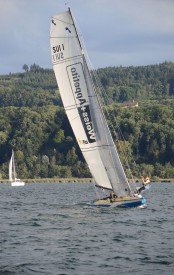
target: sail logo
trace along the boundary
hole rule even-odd
[[[96,138],[95,133],[92,122],[89,104],[88,101],[87,88],[83,70],[82,65],[81,63],[77,63],[67,67],[68,76],[70,81],[70,83],[75,101],[80,118],[87,137],[89,143],[91,143],[96,142]]]
[[[53,55],[52,54],[53,62],[59,61],[64,58],[64,56],[63,51],[65,50],[64,45],[65,44],[60,44],[62,45],[57,45],[52,47]]]
[[[86,135],[88,139],[89,143],[92,143],[96,141],[96,139],[94,129],[92,124],[90,112],[89,105],[85,105],[87,106],[79,107],[78,110],[79,114],[84,128],[85,130]]]
[[[84,144],[88,144],[88,141],[86,140],[82,140],[78,138],[79,145],[80,143],[81,145]]]

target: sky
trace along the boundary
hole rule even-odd
[[[174,0],[74,0],[0,0],[0,74],[6,74],[18,72],[23,72],[22,68],[24,64],[31,65],[35,63],[41,67],[46,68],[52,68],[51,60],[49,36],[50,22],[51,16],[65,11],[70,6],[74,15],[86,46],[87,51],[94,68],[102,68],[112,66],[136,66],[158,64],[166,61],[170,61],[174,62]]]

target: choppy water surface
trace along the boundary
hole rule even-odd
[[[67,184],[27,184],[23,187],[13,187],[3,184],[0,185],[0,275],[12,275],[29,274],[36,275],[40,274],[51,275],[83,275],[144,274],[166,274],[174,274],[174,184],[170,183],[152,184],[152,188],[145,195],[148,201],[148,207],[144,209],[97,208],[88,206],[87,203],[94,198],[94,189],[92,184],[69,183]]]

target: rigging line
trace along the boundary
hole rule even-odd
[[[93,70],[93,74],[99,88],[102,93],[100,93],[102,100],[102,101],[104,105],[111,105],[111,102],[110,102],[108,97],[106,93],[104,93],[104,90],[102,85],[97,74],[96,70]],[[112,121],[111,117],[108,110],[107,109],[106,107],[105,109],[106,113],[111,125],[113,129],[113,131],[117,138],[119,143],[120,143],[119,140],[118,136],[116,132],[113,124]],[[124,137],[118,124],[115,118],[115,115],[114,117],[114,121],[117,127],[119,133],[122,138],[123,141],[125,141]],[[128,161],[126,157],[126,152],[124,147],[122,148],[120,144],[120,149],[121,147],[123,154],[124,152],[124,157],[127,163],[128,168],[130,169],[130,167]],[[113,113],[114,115],[114,110]],[[104,100],[105,98],[105,102]]]
[[[97,94],[95,84],[94,84],[92,76],[90,71],[88,67],[88,63],[87,65],[86,60],[84,57],[84,61],[86,64],[87,80],[89,77],[92,81],[93,90],[95,95],[96,95],[96,99],[98,104],[98,107],[96,107],[100,110],[99,115],[102,118],[100,119],[106,120],[104,116],[104,113],[99,99]],[[104,132],[105,138],[108,144],[110,144],[110,142],[107,136],[105,130]],[[107,124],[105,127],[103,124],[103,130],[106,126],[108,128]],[[110,134],[109,128],[108,131]]]
[[[103,125],[103,130],[105,131],[103,131],[105,135],[105,138],[108,144],[112,143],[116,151],[115,145],[113,140],[108,126],[106,122],[106,125]],[[93,87],[94,91],[96,94],[97,99],[101,112],[100,116],[101,114],[102,119],[106,121],[106,118],[105,118],[103,109],[98,96],[95,84],[96,83],[92,82],[93,83]],[[115,165],[115,163],[112,152],[111,151],[110,149],[109,152],[112,163],[114,169]],[[120,166],[123,172],[125,177],[126,177],[125,173],[121,162],[118,154],[116,150],[118,161],[119,159],[120,165]],[[130,193],[132,193],[133,196],[133,192],[131,187],[127,179],[128,178],[126,178],[126,182],[129,187]],[[88,65],[86,65],[86,67],[88,71],[89,77],[90,77],[92,81],[93,79],[91,75],[91,73],[88,68]],[[111,139],[108,138],[110,137],[107,137],[105,129],[107,129],[108,132]],[[112,183],[112,179],[109,178],[110,182],[111,183]]]
[[[126,149],[121,143],[118,135],[119,134],[122,140],[125,141],[123,134],[120,134],[121,132],[122,133],[120,128],[115,118],[115,115],[114,118],[114,122],[117,128],[118,133],[117,135],[117,132],[115,130],[113,122],[112,122],[113,120],[112,120],[108,110],[107,111],[107,106],[105,109],[107,116],[108,120],[109,119],[111,127],[112,127],[113,132],[115,135],[117,139],[118,144],[120,149],[123,154],[124,160],[127,167],[131,176],[131,182],[134,186],[133,185],[134,192],[136,189],[136,184],[132,174],[126,152]],[[103,104],[111,105],[111,104],[108,97],[106,93],[104,93],[104,90],[99,79],[96,70],[94,76],[96,79],[97,77],[96,82],[97,80],[99,87],[100,85],[100,91],[103,93],[100,93],[101,98],[102,96]],[[113,113],[114,115],[114,110]],[[104,100],[105,98],[105,102]],[[135,164],[135,161],[134,162]]]
[[[102,86],[100,81],[96,72],[96,70],[93,70],[92,72],[97,85],[99,89],[101,98],[103,103],[106,103],[102,100],[105,98],[109,103],[108,97],[107,99],[107,96],[103,97],[101,92],[103,92],[103,93],[104,95],[104,90]],[[126,157],[126,154],[124,154],[124,156],[128,169],[129,168],[132,178],[133,178],[133,175],[132,175],[128,161]],[[90,60],[86,52],[86,56],[91,68],[92,68],[92,66],[90,62]],[[128,181],[128,183],[129,187],[132,193],[133,193],[132,190],[131,186],[130,185]],[[115,133],[116,134],[115,130],[114,130],[113,123],[111,123],[111,125]],[[108,112],[107,113],[107,114],[110,119],[110,116]],[[134,188],[134,192],[136,188],[134,186],[133,190]],[[122,150],[123,152],[124,153],[124,150]],[[134,179],[133,182],[135,183]],[[107,109],[106,110],[107,112]],[[110,120],[111,122],[111,119]]]
[[[97,86],[98,87],[100,92],[100,96],[102,100],[103,103],[104,101],[103,102],[104,96],[102,96],[101,91],[103,91],[103,89],[101,88],[103,88],[98,80],[98,75],[97,74],[95,75],[93,71],[93,76],[95,79]],[[107,112],[107,116],[110,117],[109,113]],[[111,123],[112,128],[113,126],[113,124]],[[105,110],[107,111],[107,109]],[[106,97],[105,98],[106,100]],[[104,103],[103,104],[104,106]],[[111,122],[111,119],[110,120]],[[131,191],[131,188],[130,189]]]
[[[105,118],[103,109],[98,96],[95,83],[94,84],[93,78],[90,71],[89,70],[88,68],[89,77],[91,77],[92,82],[95,95],[96,95],[96,99],[98,103],[98,107],[101,112],[101,113],[98,114],[100,115],[102,119],[106,121],[106,118]],[[110,142],[106,134],[105,135],[105,131],[104,130],[105,137],[108,144],[110,144]],[[108,125],[106,123],[106,126],[103,125],[104,128],[103,129],[106,127],[107,127],[108,131],[110,134],[111,135]]]
[[[96,91],[93,81],[91,74],[89,70],[88,65],[86,62],[86,60],[84,57],[84,64],[86,64],[85,69],[86,67],[86,73],[87,79],[86,77],[87,81],[89,77],[90,80],[92,80],[93,91],[96,95],[96,99],[98,104],[98,108],[99,108],[101,112],[99,114],[101,118],[101,119],[105,120],[105,119],[101,105],[97,94]],[[108,145],[109,143],[110,145],[110,143],[107,136],[105,131],[104,130],[105,139]],[[110,151],[108,152],[110,152],[110,156],[113,163],[114,165],[113,158],[113,157]],[[109,177],[109,175],[107,175],[110,182],[111,184],[112,180]],[[105,126],[103,125],[104,128],[103,129],[105,129],[105,127],[109,127],[107,125]],[[109,133],[111,132],[109,131],[108,131]],[[84,56],[85,58],[85,55]]]

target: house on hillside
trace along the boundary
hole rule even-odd
[[[123,102],[122,107],[123,108],[134,107],[138,107],[139,105],[137,101],[131,100],[133,101],[127,101]]]

